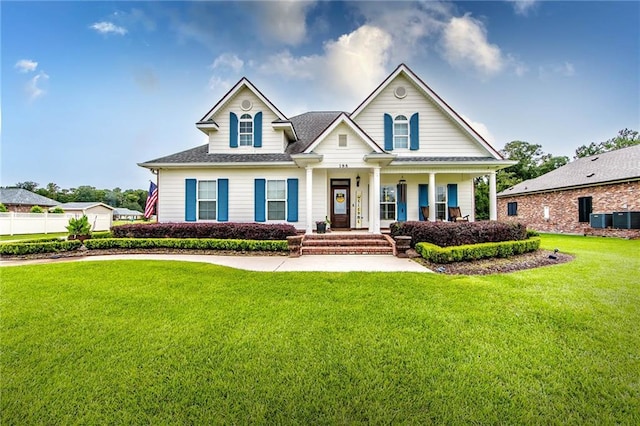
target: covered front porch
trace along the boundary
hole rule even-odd
[[[475,201],[473,183],[475,177],[488,175],[490,187],[490,220],[497,220],[495,170],[488,171],[449,169],[401,169],[379,166],[351,168],[349,167],[325,168],[318,164],[305,166],[305,178],[301,185],[306,194],[305,234],[312,234],[316,229],[316,222],[328,221],[331,229],[346,230],[364,230],[374,234],[380,234],[383,229],[389,228],[390,224],[397,221],[450,221],[449,207],[459,207],[463,215],[469,215],[469,220],[474,221]],[[428,217],[423,215],[428,209]]]

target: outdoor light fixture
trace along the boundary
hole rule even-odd
[[[360,178],[361,180],[359,173],[356,177],[356,186],[359,187],[360,185]]]

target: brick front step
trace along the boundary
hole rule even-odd
[[[390,245],[388,241],[384,239],[343,239],[339,240],[317,239],[305,239],[303,243],[304,247],[333,247],[356,246],[373,246],[375,247],[380,246],[389,247]]]
[[[380,255],[394,255],[393,246],[389,239],[382,235],[364,234],[341,234],[320,234],[306,235],[302,241],[301,255],[347,255],[351,254]]]
[[[368,246],[364,247],[360,246],[344,247],[314,247],[302,246],[302,255],[392,255],[393,251],[392,247],[374,247]]]

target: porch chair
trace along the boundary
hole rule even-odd
[[[420,207],[424,222],[425,221],[429,221],[429,207],[427,206],[422,206]]]
[[[461,212],[460,207],[450,207],[448,208],[449,216],[449,220],[455,222],[461,221],[468,222],[469,220],[469,215],[462,216]]]

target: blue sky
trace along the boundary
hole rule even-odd
[[[43,186],[52,181],[64,188],[91,185],[100,188],[147,188],[151,174],[135,164],[203,144],[206,138],[194,125],[242,75],[247,77],[288,117],[310,110],[352,110],[400,63],[404,62],[498,149],[514,139],[542,145],[544,152],[572,157],[577,146],[608,139],[625,127],[640,130],[640,2],[528,1],[416,2],[6,2],[1,2],[2,59],[2,125],[0,186],[30,180]]]

